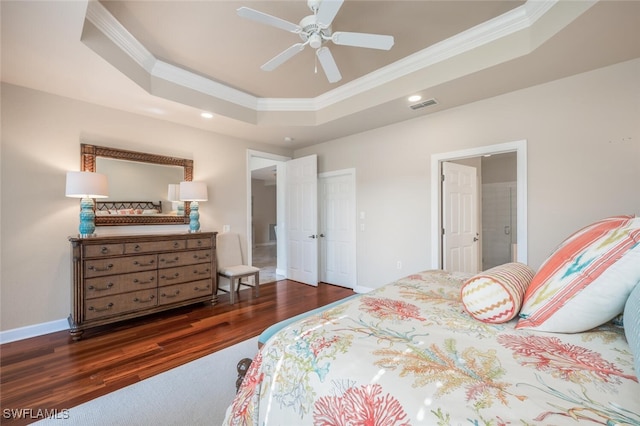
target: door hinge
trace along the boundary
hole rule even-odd
[[[442,235],[445,235],[445,230],[446,229],[442,228]]]
[[[445,180],[445,176],[443,173],[441,176],[441,181],[444,182]]]

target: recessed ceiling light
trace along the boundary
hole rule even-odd
[[[284,138],[285,143],[286,142],[290,142],[294,141],[294,138],[288,136]]]
[[[202,118],[209,119],[213,118],[213,114],[209,112],[203,112],[200,114]]]
[[[416,102],[422,99],[423,98],[419,95],[413,95],[408,98],[409,103],[410,102]]]

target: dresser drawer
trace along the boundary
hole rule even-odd
[[[210,262],[212,257],[212,251],[210,250],[202,250],[172,253],[160,254],[158,257],[158,267],[161,268],[181,266],[205,262]]]
[[[88,299],[121,293],[152,288],[156,288],[157,284],[157,272],[154,270],[142,272],[93,278],[85,279],[85,298]]]
[[[177,240],[156,241],[146,242],[140,242],[128,243],[124,244],[124,253],[127,254],[143,253],[163,251],[181,250],[186,248],[186,242],[182,238]]]
[[[181,283],[190,281],[206,279],[211,277],[211,267],[210,263],[202,263],[204,264],[199,264],[173,268],[162,269],[158,271],[158,285],[163,286]]]
[[[84,262],[84,272],[85,278],[133,272],[140,271],[153,270],[157,268],[157,255],[153,254],[154,255],[136,256],[88,260]]]
[[[187,248],[189,249],[206,248],[211,248],[212,246],[212,239],[210,238],[204,238],[200,239],[188,239],[187,242]]]
[[[84,246],[84,254],[85,258],[96,257],[108,256],[115,255],[120,255],[124,254],[124,244],[104,244],[102,245],[88,245]]]
[[[201,280],[203,281],[198,281],[163,287],[158,290],[158,305],[163,305],[182,301],[204,296],[212,295],[213,293],[211,280]]]
[[[85,305],[85,320],[89,320],[116,315],[124,313],[148,308],[157,306],[157,289],[138,291],[115,295],[97,298],[87,301]]]

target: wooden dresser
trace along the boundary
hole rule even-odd
[[[197,233],[102,236],[89,238],[70,238],[72,253],[72,312],[69,317],[70,332],[73,340],[79,340],[86,329],[199,302],[217,302],[217,275],[215,245],[217,232],[202,232]]]

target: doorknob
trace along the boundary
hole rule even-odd
[[[320,236],[318,237],[324,237],[326,236],[322,233],[318,235]]]
[[[478,237],[474,237],[473,240],[475,242],[476,242],[480,239]]]
[[[314,239],[318,237],[315,235],[312,235],[308,236],[308,238],[311,238]]]

